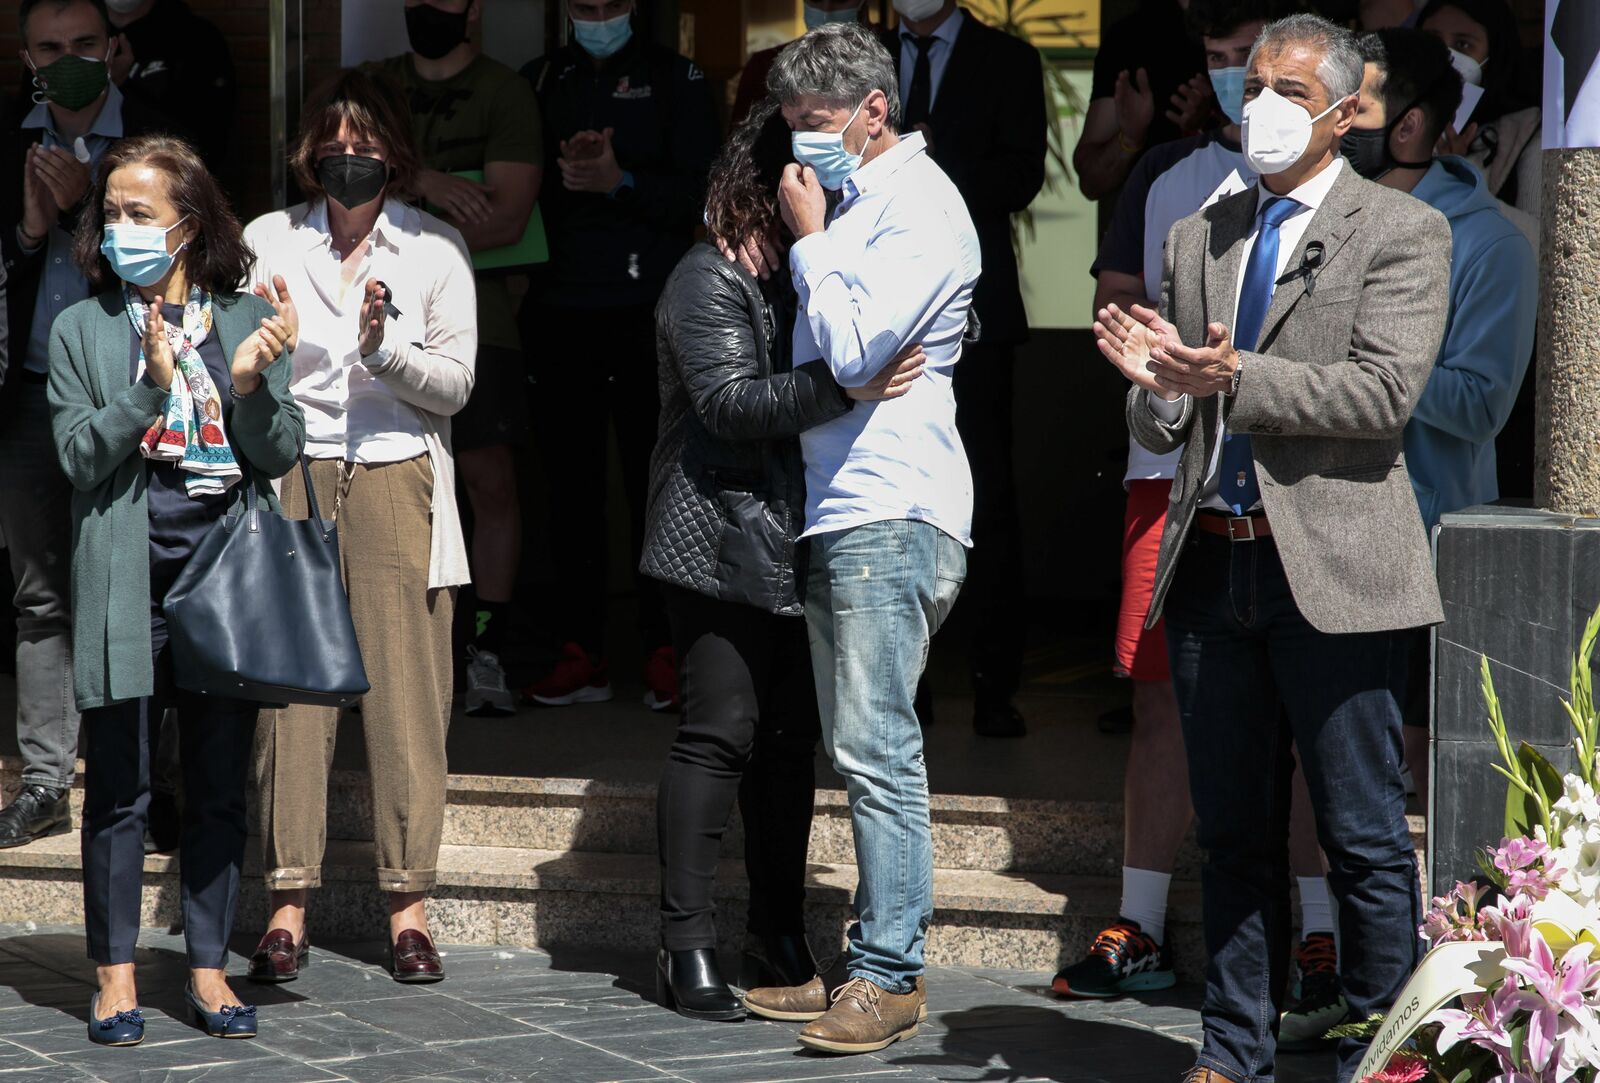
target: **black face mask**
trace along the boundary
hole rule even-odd
[[[1390,137],[1394,128],[1413,106],[1408,106],[1399,112],[1396,121],[1377,129],[1360,129],[1351,127],[1341,139],[1340,151],[1357,174],[1369,180],[1376,180],[1394,168],[1427,168],[1432,160],[1420,162],[1402,162],[1395,158],[1390,147]]]
[[[348,155],[334,155],[320,158],[316,164],[316,175],[328,197],[347,209],[353,209],[374,200],[382,194],[388,179],[388,168],[385,162],[376,158]]]
[[[405,8],[405,16],[409,42],[413,51],[426,59],[435,60],[443,57],[467,38],[467,12],[451,13],[425,3],[418,6]]]

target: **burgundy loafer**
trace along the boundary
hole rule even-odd
[[[247,976],[252,981],[260,983],[286,983],[296,979],[301,969],[309,965],[309,945],[307,933],[303,930],[299,942],[285,929],[277,928],[269,931],[263,936],[250,960]]]
[[[445,974],[441,958],[427,934],[415,930],[404,930],[391,946],[391,972],[395,981],[402,983],[429,983],[444,980]]]

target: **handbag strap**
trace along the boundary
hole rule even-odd
[[[332,533],[330,526],[321,516],[320,509],[309,468],[309,462],[303,452],[298,458],[310,512],[310,517],[316,521],[323,541],[327,541]],[[246,491],[246,501],[248,529],[251,533],[259,533],[259,495],[253,480],[249,479]]]

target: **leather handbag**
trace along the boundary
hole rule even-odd
[[[295,521],[260,506],[256,487],[246,479],[245,496],[207,532],[164,600],[176,684],[187,691],[273,705],[304,704],[345,707],[370,689],[343,585],[336,525],[323,522],[307,462],[302,455],[300,462],[311,518]]]

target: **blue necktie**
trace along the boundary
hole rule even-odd
[[[1302,207],[1300,203],[1286,197],[1269,200],[1263,208],[1259,230],[1249,258],[1240,291],[1232,340],[1236,350],[1249,351],[1255,348],[1273,293],[1278,258],[1281,224]],[[1219,466],[1218,491],[1224,502],[1230,505],[1236,515],[1244,515],[1259,501],[1260,495],[1249,435],[1229,433],[1225,435]]]

